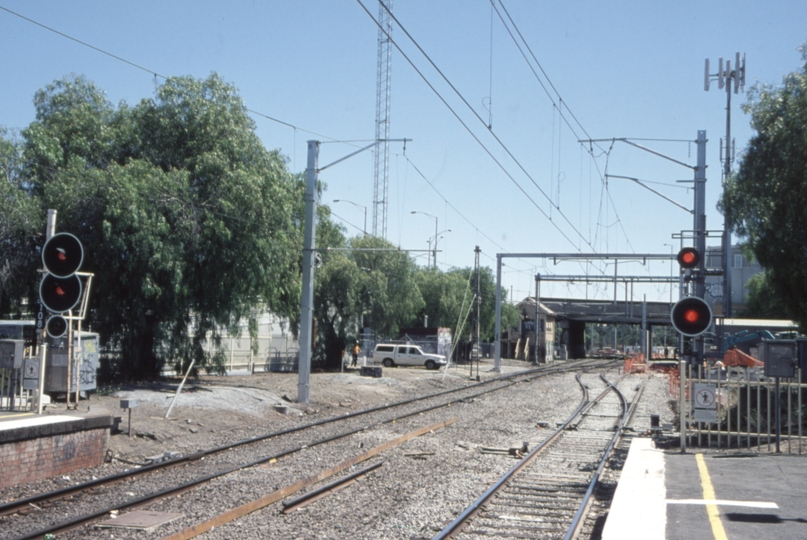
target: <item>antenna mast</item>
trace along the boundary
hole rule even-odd
[[[718,88],[726,90],[726,133],[725,144],[721,143],[721,157],[724,166],[722,174],[724,192],[731,173],[731,166],[734,157],[733,144],[731,137],[731,99],[732,87],[735,94],[744,89],[746,76],[746,59],[744,54],[740,58],[740,53],[736,52],[733,70],[729,59],[726,63],[722,57],[718,60],[718,73],[710,74],[709,59],[705,60],[704,87],[705,91],[709,91],[711,79],[716,78],[718,82]],[[732,253],[730,217],[727,210],[724,212],[723,255],[723,317],[728,318],[732,317],[731,286],[731,258]]]
[[[377,74],[376,116],[375,136],[377,141],[381,141],[374,153],[373,223],[373,235],[386,239],[387,231],[388,185],[389,165],[390,106],[391,76],[391,42],[392,22],[390,14],[393,0],[379,0],[379,20]]]

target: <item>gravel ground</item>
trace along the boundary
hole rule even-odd
[[[180,512],[184,517],[153,532],[87,529],[61,534],[58,538],[158,538],[185,528],[314,474],[400,435],[437,422],[457,418],[456,424],[411,440],[357,466],[363,467],[382,460],[384,465],[352,485],[298,511],[284,515],[278,502],[206,534],[203,538],[430,538],[515,462],[512,458],[481,453],[480,447],[520,447],[523,440],[533,446],[544,439],[537,422],[560,422],[577,406],[580,394],[572,375],[554,375],[437,410],[367,430],[325,445],[308,448],[270,464],[249,468],[215,480],[182,495],[147,506],[149,511]],[[311,405],[300,408],[300,415],[279,413],[277,407],[295,407],[297,375],[272,373],[241,377],[204,377],[180,395],[169,420],[163,418],[173,396],[169,387],[124,388],[105,396],[96,395],[80,404],[94,413],[105,409],[119,415],[118,399],[136,396],[142,403],[133,413],[133,437],[122,434],[111,437],[110,448],[116,457],[133,463],[169,451],[187,453],[277,430],[375,406],[473,384],[466,366],[445,374],[414,368],[384,369],[384,378],[359,377],[356,373],[312,373]],[[635,423],[636,431],[648,430],[650,414],[660,414],[662,422],[672,422],[666,376],[633,374],[629,380],[649,380]],[[228,452],[225,457],[209,460],[214,468],[345,431],[348,426],[331,424],[316,431],[261,444],[258,448]],[[132,466],[117,459],[105,465],[59,478],[4,490],[3,501],[108,474]],[[164,472],[162,479],[167,485],[182,477],[183,467]],[[511,373],[530,368],[526,363],[505,361],[503,371]],[[492,365],[483,363],[478,373],[483,380],[499,375],[490,371]],[[140,489],[131,481],[118,490],[123,498]],[[416,459],[408,454],[429,453]],[[57,403],[50,411],[61,412]]]

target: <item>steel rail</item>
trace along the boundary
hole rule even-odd
[[[515,475],[563,433],[564,429],[588,406],[588,389],[582,382],[580,378],[581,374],[576,374],[576,379],[583,393],[580,404],[561,426],[545,440],[531,451],[517,464],[509,470],[494,484],[490,487],[447,526],[432,539],[441,540],[448,538],[456,532],[481,508],[484,503]]]
[[[247,463],[237,464],[222,470],[168,488],[126,501],[54,524],[42,529],[15,538],[15,540],[28,540],[73,529],[107,514],[112,511],[141,506],[155,500],[186,491],[206,482],[240,470],[258,465],[293,454],[302,450],[337,440],[382,425],[444,407],[465,400],[504,389],[521,382],[528,382],[558,372],[566,371],[579,365],[571,366],[566,364],[554,370],[544,369],[536,369],[500,377],[459,389],[455,389],[397,403],[348,414],[340,417],[278,432],[281,435],[330,422],[356,416],[360,413],[368,413],[456,392],[460,390],[466,390],[496,381],[515,379],[503,386],[482,391],[433,406],[422,408],[412,412],[345,432],[254,460]],[[128,475],[122,473],[69,488],[57,489],[58,496],[50,497],[51,499],[65,496],[69,492],[79,491],[87,488],[86,484],[94,486],[117,482]],[[215,450],[225,449],[245,444],[245,440],[238,443],[219,447]],[[246,440],[247,443],[270,438],[265,435]],[[197,459],[212,452],[207,450],[193,455]],[[19,509],[23,500],[18,500],[3,506],[15,505]],[[517,379],[526,373],[536,376],[523,379]],[[173,460],[167,464],[175,464],[180,460]],[[41,496],[34,496],[41,500],[46,500]],[[147,470],[159,468],[155,466]]]
[[[541,377],[570,369],[579,366],[579,364],[593,359],[587,359],[574,365],[567,364],[548,366],[497,377],[471,385],[379,406],[317,421],[294,427],[257,436],[186,455],[99,478],[63,488],[0,504],[0,515],[8,515],[23,507],[27,507],[32,503],[56,499],[95,487],[108,484],[157,470],[201,459],[208,456],[242,446],[328,424],[422,401],[459,392],[494,383],[525,376],[534,375]],[[529,382],[532,378],[528,377],[525,381]]]
[[[576,374],[576,379],[583,392],[583,397],[578,407],[557,430],[530,452],[517,464],[509,470],[494,484],[464,510],[460,515],[432,539],[435,540],[442,540],[450,537],[459,532],[464,525],[481,509],[482,505],[486,502],[523,468],[546,449],[576,420],[583,415],[595,404],[600,401],[616,387],[606,381],[609,386],[593,400],[588,400],[588,389],[580,379],[582,373]],[[617,380],[622,380],[627,374]]]
[[[603,373],[599,376],[618,396],[622,405],[622,417],[618,426],[602,457],[580,505],[563,540],[572,540],[577,534],[584,521],[583,517],[588,508],[591,497],[598,483],[603,470],[612,450],[616,444],[617,440],[622,436],[622,430],[628,418],[628,408],[627,401],[624,396],[615,385],[607,380]]]

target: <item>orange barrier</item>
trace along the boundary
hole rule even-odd
[[[734,348],[727,351],[726,352],[722,361],[724,366],[729,366],[734,367],[738,366],[743,367],[763,367],[765,363],[749,355],[738,349]]]
[[[630,373],[635,372],[640,373],[644,373],[647,367],[643,353],[639,353],[629,357],[625,360],[624,365],[624,373]]]

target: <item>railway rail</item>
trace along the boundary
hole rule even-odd
[[[586,524],[586,517],[601,474],[627,423],[634,413],[644,386],[640,387],[635,399],[630,406],[616,385],[608,382],[602,374],[599,379],[607,386],[595,399],[589,401],[589,388],[582,382],[582,374],[576,377],[583,395],[579,406],[557,430],[505,474],[436,536],[435,540],[450,538],[561,538],[568,540],[579,537]],[[615,395],[619,403],[608,402],[604,398]],[[589,523],[585,530],[589,533],[593,530],[594,524]]]
[[[251,438],[179,458],[99,479],[79,485],[10,502],[0,505],[0,514],[5,514],[2,523],[6,531],[18,530],[16,538],[36,538],[80,528],[101,518],[128,508],[145,507],[155,501],[187,492],[200,485],[257,465],[267,464],[311,448],[347,439],[356,434],[457,404],[467,404],[482,396],[557,373],[604,366],[607,362],[588,361],[554,365],[493,379],[464,387],[357,412]],[[168,469],[173,469],[173,485],[160,487],[152,479],[159,478]],[[82,511],[72,512],[73,506],[82,507]],[[331,432],[323,437],[326,425]],[[334,426],[344,427],[334,434]],[[84,510],[88,506],[94,507],[92,511]]]

